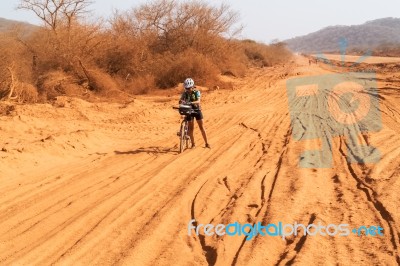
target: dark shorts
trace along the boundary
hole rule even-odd
[[[191,114],[193,115],[189,116],[186,117],[187,121],[193,121],[195,117],[197,121],[198,120],[202,120],[203,119],[203,115],[201,110],[196,110],[196,114]]]

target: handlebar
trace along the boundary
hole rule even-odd
[[[189,114],[196,114],[198,110],[194,109],[192,107],[188,110]],[[180,108],[178,107],[172,107],[173,109],[180,110]]]

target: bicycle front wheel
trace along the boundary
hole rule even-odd
[[[185,149],[187,147],[186,132],[185,132],[187,121],[183,121],[181,124],[180,131],[180,153],[182,153]]]

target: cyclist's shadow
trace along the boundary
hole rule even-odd
[[[142,147],[135,150],[121,151],[115,151],[113,152],[117,155],[124,155],[135,154],[144,153],[157,155],[158,154],[179,154],[176,147],[168,148],[152,147],[148,147],[146,148]]]

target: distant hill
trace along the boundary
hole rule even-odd
[[[24,22],[17,21],[0,18],[0,33],[5,33],[10,31],[17,27],[19,29],[23,31],[24,35],[28,35],[39,28],[37,26]]]
[[[290,39],[285,41],[291,50],[297,52],[311,53],[326,52],[334,52],[339,51],[339,41],[342,37],[347,39],[349,49],[369,49],[373,50],[379,46],[384,45],[400,44],[400,18],[384,18],[381,19],[370,21],[360,25],[344,26],[330,26],[313,33],[303,36]]]

